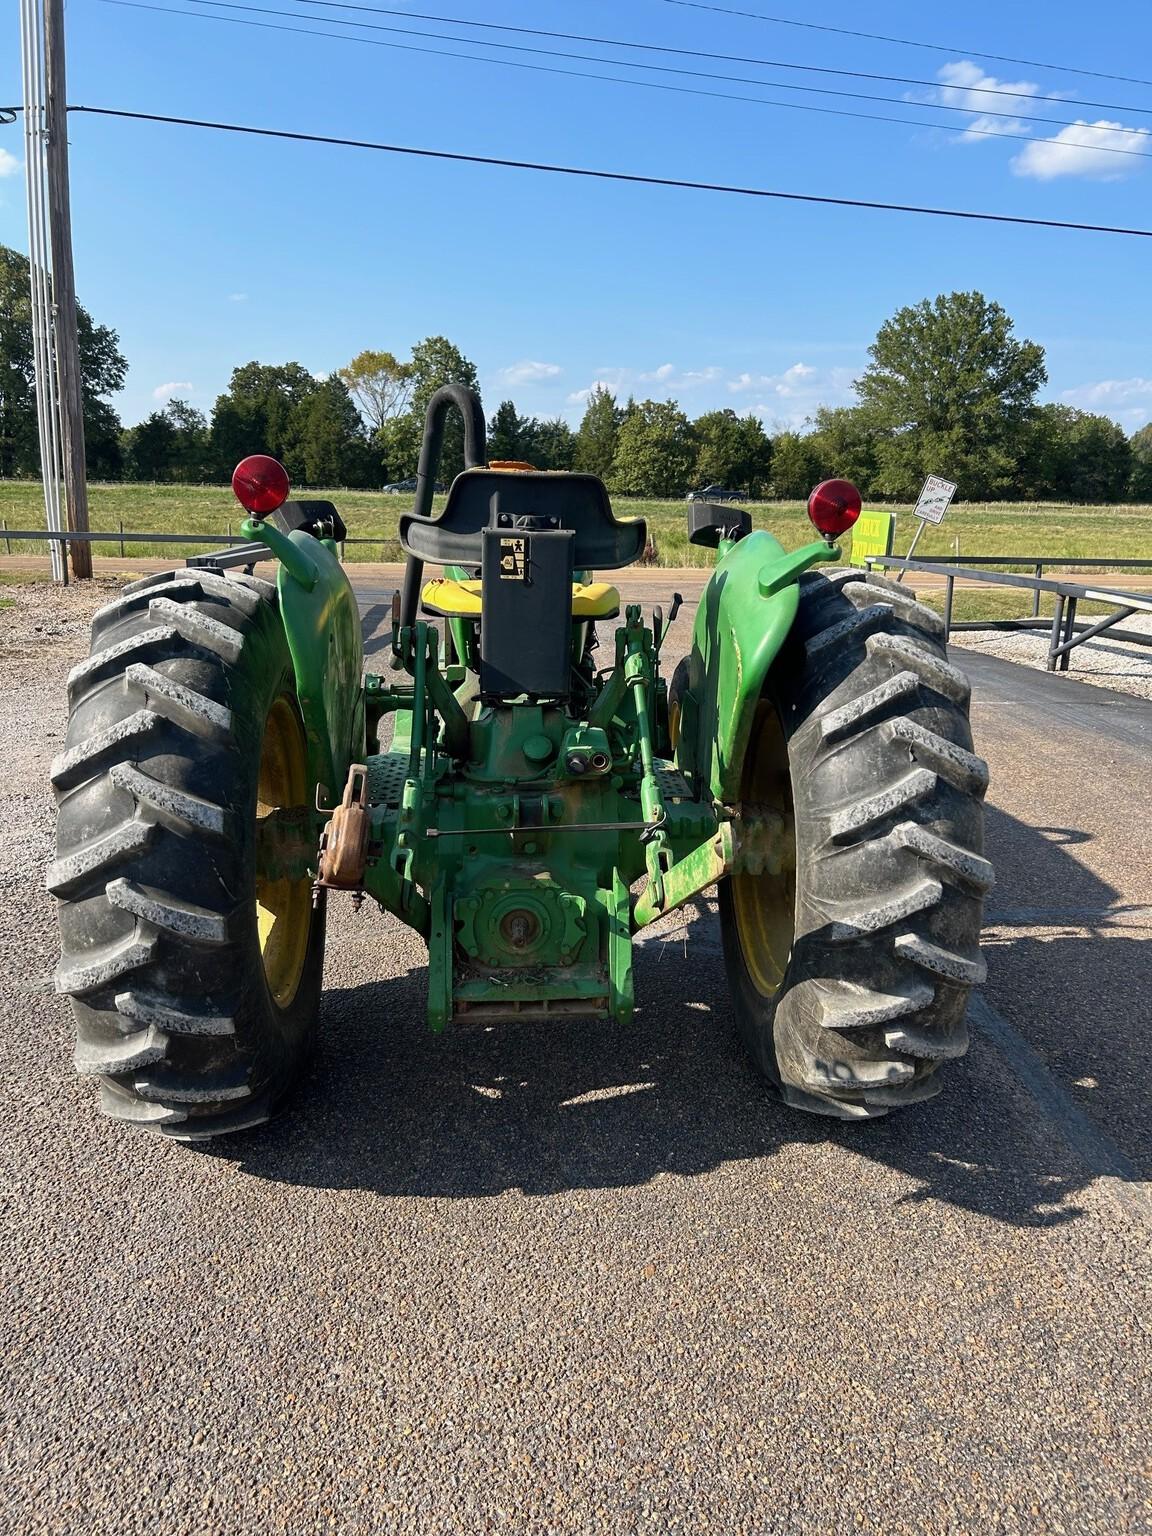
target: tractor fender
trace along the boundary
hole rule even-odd
[[[742,765],[750,737],[755,710],[770,668],[791,629],[797,613],[799,575],[815,564],[839,559],[840,550],[821,541],[789,553],[767,532],[759,529],[737,542],[719,561],[703,593],[695,618],[686,692],[682,700],[676,759],[678,767],[721,803],[738,800]]]
[[[296,530],[287,536],[312,570],[305,574],[298,561],[279,564],[278,579],[280,609],[295,673],[300,708],[306,731],[312,782],[326,791],[329,805],[339,802],[351,763],[363,760],[365,727],[361,679],[363,647],[358,605],[346,574],[332,547],[308,534]]]

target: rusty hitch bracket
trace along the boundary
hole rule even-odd
[[[333,811],[320,840],[318,876],[314,888],[317,894],[321,888],[359,891],[362,887],[367,860],[370,827],[367,800],[367,765],[355,762],[350,767],[341,803]]]

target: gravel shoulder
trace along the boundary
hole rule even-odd
[[[1143,699],[1152,699],[1152,648],[1123,642],[1104,633],[1071,651],[1069,676],[1080,682],[1124,692]],[[1045,669],[1050,636],[1041,632],[961,632],[952,633],[950,646],[974,650],[1033,668]],[[1152,635],[1152,614],[1134,614],[1121,624],[1124,629]]]
[[[334,901],[320,1046],[294,1112],[263,1132],[201,1152],[97,1118],[92,1090],[72,1074],[68,1010],[48,990],[57,938],[41,875],[53,842],[47,767],[63,736],[65,673],[86,649],[87,617],[107,593],[10,588],[15,606],[0,610],[6,838],[0,848],[7,948],[0,1127],[0,1301],[7,1326],[0,1376],[0,1531],[78,1536],[240,1536],[244,1533],[715,1533],[772,1536],[1150,1532],[1148,1239],[980,1034],[937,1102],[864,1128],[802,1118],[772,1105],[741,1056],[728,1009],[714,915],[706,902],[638,946],[636,1028],[573,1021],[430,1038],[424,1028],[423,946],[393,923]],[[1002,877],[990,917],[992,1000],[1135,1159],[1148,1159],[1146,1057],[1131,1006],[1152,913],[1147,836],[1121,808],[1141,773],[1138,753],[1109,744],[1089,773],[1051,783],[1056,746],[1001,705],[976,703],[977,742],[994,766],[989,849]]]

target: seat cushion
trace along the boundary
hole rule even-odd
[[[425,613],[450,618],[479,618],[481,614],[481,581],[477,579],[454,579],[445,577],[432,579],[424,585],[422,592],[422,609]],[[571,612],[573,618],[586,620],[611,618],[619,614],[620,598],[616,588],[606,583],[573,583]]]

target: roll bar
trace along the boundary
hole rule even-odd
[[[428,403],[417,475],[417,485],[413,510],[414,516],[430,517],[443,441],[444,425],[449,408],[454,406],[464,420],[464,459],[466,468],[484,467],[487,463],[486,428],[481,402],[475,391],[466,385],[448,384],[437,389]],[[401,597],[400,626],[411,626],[416,622],[424,562],[411,554],[407,554]]]

